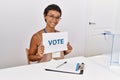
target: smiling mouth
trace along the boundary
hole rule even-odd
[[[50,23],[55,26],[57,24],[55,23]]]

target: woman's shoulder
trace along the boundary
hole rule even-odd
[[[35,43],[40,44],[41,40],[42,42],[42,37],[43,29],[41,29],[41,30],[33,34],[32,38],[31,39],[31,40],[37,42]]]
[[[43,29],[39,30],[38,32],[34,33],[32,37],[35,38],[41,37],[43,32]]]
[[[33,35],[35,36],[39,34],[40,35],[42,35],[43,31],[43,29],[42,29],[38,31]]]

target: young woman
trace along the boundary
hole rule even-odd
[[[45,8],[44,13],[44,17],[46,24],[45,28],[43,29],[42,29],[33,35],[31,39],[29,51],[29,60],[32,61],[44,62],[49,61],[52,59],[52,53],[44,54],[44,45],[42,43],[42,33],[46,33],[57,32],[59,31],[55,29],[56,26],[59,22],[61,18],[62,13],[60,8],[59,6],[55,4],[50,4],[52,5],[49,5]],[[68,42],[67,46],[67,50],[58,52],[60,53],[60,56],[53,59],[62,59],[65,57],[63,56],[71,52],[72,48],[69,42]]]

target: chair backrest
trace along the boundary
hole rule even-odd
[[[28,56],[29,54],[29,50],[30,49],[26,48],[26,52],[28,64],[30,64],[30,61]]]

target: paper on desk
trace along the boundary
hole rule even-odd
[[[43,38],[43,44],[45,48],[44,52],[45,54],[48,53],[60,51],[67,50],[68,36],[68,32],[57,32],[55,33],[44,33],[42,34]]]
[[[60,71],[70,72],[75,73],[79,73],[79,71],[76,71],[76,63],[74,62],[68,62],[67,60],[67,63],[57,68],[55,68],[64,62],[66,61],[59,61],[61,62],[53,61],[54,62],[49,65],[45,67],[47,68],[45,69],[48,69]]]

